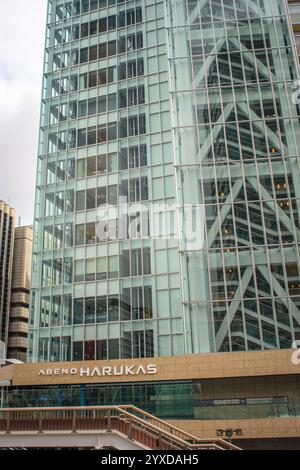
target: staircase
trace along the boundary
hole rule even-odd
[[[68,446],[102,448],[106,445],[108,436],[117,436],[119,440],[125,438],[129,448],[176,451],[181,450],[240,450],[238,447],[227,441],[219,438],[205,439],[198,438],[132,405],[122,405],[118,406],[71,407],[61,408],[28,408],[0,409],[0,447],[40,447],[44,445],[48,447],[56,447],[57,440],[55,436],[61,436],[60,442],[68,441]],[[94,439],[99,438],[96,445]],[[92,435],[94,440],[89,439]]]

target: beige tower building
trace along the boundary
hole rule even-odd
[[[32,227],[15,227],[15,222],[16,214],[14,209],[4,202],[0,200],[0,340],[4,342],[6,347],[6,354],[8,358],[18,359],[25,362],[27,349],[28,324],[31,268],[32,244]]]
[[[7,346],[8,341],[9,321],[11,286],[13,255],[15,220],[15,210],[3,201],[0,201],[0,340],[4,342]]]
[[[15,358],[25,362],[26,360],[28,327],[29,307],[31,268],[32,244],[32,236],[33,232],[31,226],[29,226],[15,228],[15,235],[13,261],[10,305],[9,326],[8,345],[7,358]]]
[[[292,24],[295,36],[295,39],[298,52],[298,53],[300,57],[300,1],[296,0],[288,0],[291,19]]]

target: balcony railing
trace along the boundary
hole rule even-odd
[[[103,431],[110,432],[117,431],[128,438],[139,443],[147,448],[159,450],[188,450],[192,449],[207,450],[240,450],[238,447],[227,441],[219,438],[205,439],[198,438],[142,410],[131,405],[118,406],[77,407],[63,408],[24,408],[0,409],[0,433],[8,434],[13,433],[31,432],[33,434],[45,434],[49,432],[64,432],[79,433],[83,431]]]

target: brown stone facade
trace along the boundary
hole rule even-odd
[[[84,384],[115,384],[136,382],[167,382],[193,380],[201,384],[201,395],[203,400],[249,397],[287,396],[292,403],[298,403],[300,396],[300,365],[293,364],[292,358],[298,350],[277,350],[262,352],[226,353],[125,360],[32,364],[8,366],[0,370],[0,380],[10,380],[13,387],[32,387],[36,386]],[[209,415],[209,411],[195,405],[194,419],[186,420],[177,420],[175,415],[173,424],[195,435],[206,438],[215,437],[218,429],[242,429],[242,436],[233,440],[245,448],[265,448],[269,449],[284,448],[300,449],[300,417],[296,415],[262,418],[257,414],[256,418],[217,420]],[[91,375],[96,368],[97,374]]]
[[[272,350],[274,351],[207,354],[153,358],[127,360],[90,361],[59,363],[51,363],[16,365],[3,368],[0,372],[0,380],[7,379],[11,380],[13,386],[23,386],[88,383],[117,383],[153,381],[173,381],[199,379],[208,379],[271,376],[287,376],[300,374],[300,365],[293,365],[292,360],[293,350]],[[142,367],[138,373],[139,365],[146,369],[150,365],[156,365],[156,373],[143,373]],[[129,365],[133,367],[127,375],[126,370]],[[92,375],[95,368],[106,369],[98,371]],[[125,374],[122,374],[122,367]]]

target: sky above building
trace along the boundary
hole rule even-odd
[[[44,41],[47,0],[15,0],[11,2],[0,1],[0,16],[1,20],[0,35],[0,198],[11,204],[16,209],[17,217],[21,217],[22,225],[33,223],[36,163],[37,159],[38,135],[40,103],[42,78]]]

